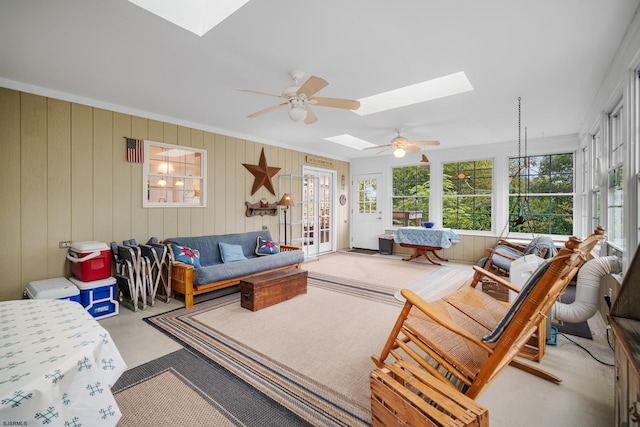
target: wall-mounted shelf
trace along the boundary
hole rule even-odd
[[[251,203],[247,201],[246,203],[245,201],[246,209],[245,215],[248,217],[257,216],[266,216],[264,215],[277,216],[277,203],[267,203],[266,206],[261,202],[255,203]]]

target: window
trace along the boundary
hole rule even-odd
[[[603,226],[602,221],[602,206],[601,187],[605,181],[603,177],[606,176],[602,159],[602,148],[600,135],[600,131],[598,131],[592,136],[591,145],[591,157],[590,166],[586,169],[593,172],[589,181],[585,177],[585,181],[590,183],[591,199],[591,216],[592,214],[591,229],[586,231],[588,232],[595,230],[597,226]]]
[[[623,122],[622,112],[623,112],[622,104],[619,104],[613,112],[609,114],[609,167],[612,168],[623,162],[624,151]]]
[[[377,179],[365,179],[358,182],[358,213],[363,214],[377,214]]]
[[[608,233],[610,242],[622,249],[624,244],[623,225],[624,190],[623,185],[623,169],[621,165],[610,172],[609,181],[609,205],[608,209],[609,219],[609,228]]]
[[[608,241],[623,250],[624,240],[624,229],[623,225],[624,217],[624,197],[623,178],[624,144],[622,108],[622,102],[609,115],[609,167],[610,165],[608,184],[609,189],[608,194]]]
[[[510,230],[516,232],[543,234],[573,235],[574,167],[574,155],[570,153],[510,158],[509,165],[510,188],[509,205],[509,218]]]
[[[392,218],[392,224],[396,226],[407,226],[411,225],[420,226],[422,222],[429,220],[430,171],[429,165],[419,165],[393,169]]]
[[[450,163],[443,164],[443,226],[457,229],[487,231],[491,230],[492,215],[492,180],[493,164],[492,159]]]
[[[151,141],[145,141],[145,148],[143,178],[143,207],[206,207],[206,150],[167,144]]]

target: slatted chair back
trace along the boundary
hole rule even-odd
[[[123,260],[125,268],[121,274],[128,280],[131,293],[130,303],[135,312],[140,303],[142,310],[146,310],[146,284],[142,270],[143,262],[140,248],[137,246],[125,246],[118,246],[119,257]]]
[[[170,275],[167,270],[169,269],[168,254],[167,246],[156,243],[152,243],[139,245],[141,250],[142,257],[147,261],[147,292],[149,300],[149,304],[153,307],[159,286],[162,284],[165,302],[170,302]]]

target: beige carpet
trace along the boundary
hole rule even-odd
[[[309,271],[308,291],[287,301],[253,312],[241,307],[238,293],[195,305],[191,310],[181,310],[148,318],[149,322],[214,361],[314,425],[368,425],[370,421],[370,397],[369,374],[374,367],[371,356],[379,354],[403,304],[393,297],[396,291],[430,275],[438,275],[445,268],[417,262],[406,262],[396,257],[343,253],[334,253],[315,261],[305,262],[302,268]]]
[[[113,386],[112,390],[123,415],[116,427],[230,426],[242,427],[247,426],[311,427],[311,425],[234,375],[221,366],[186,349],[180,349],[126,371]]]
[[[146,319],[152,324],[230,371],[307,421],[315,425],[367,425],[370,421],[370,397],[368,375],[374,367],[371,356],[379,353],[403,305],[393,297],[394,289],[360,282],[344,280],[340,283],[312,277],[313,273],[309,277],[308,293],[255,312],[240,307],[239,294],[229,295],[196,305],[188,310],[181,309]]]
[[[369,392],[368,375],[374,366],[370,359],[372,355],[379,353],[400,311],[400,306],[377,302],[310,286],[307,294],[256,312],[251,312],[236,304],[232,304],[194,316],[194,320],[251,347],[256,351],[356,401],[365,408],[369,405]]]
[[[217,426],[224,427],[238,425],[228,420],[233,416],[229,413],[222,413],[213,405],[194,390],[194,386],[176,372],[169,370],[115,395],[116,400],[123,415],[117,425],[119,427],[176,426],[184,425],[185,420],[189,420],[189,426]],[[164,390],[160,397],[157,393],[157,390]]]
[[[386,286],[397,290],[408,286],[431,272],[437,271],[440,267],[432,264],[425,260],[419,259],[404,262],[400,257],[387,255],[368,255],[346,252],[337,252],[326,255],[322,255],[318,260],[304,261],[303,269],[313,272],[333,275],[339,277]],[[444,266],[451,263],[443,263]]]

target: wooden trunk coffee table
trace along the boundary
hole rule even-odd
[[[240,282],[241,292],[241,307],[254,311],[285,301],[299,295],[307,293],[307,280],[308,272],[297,268],[263,274],[245,279]]]

